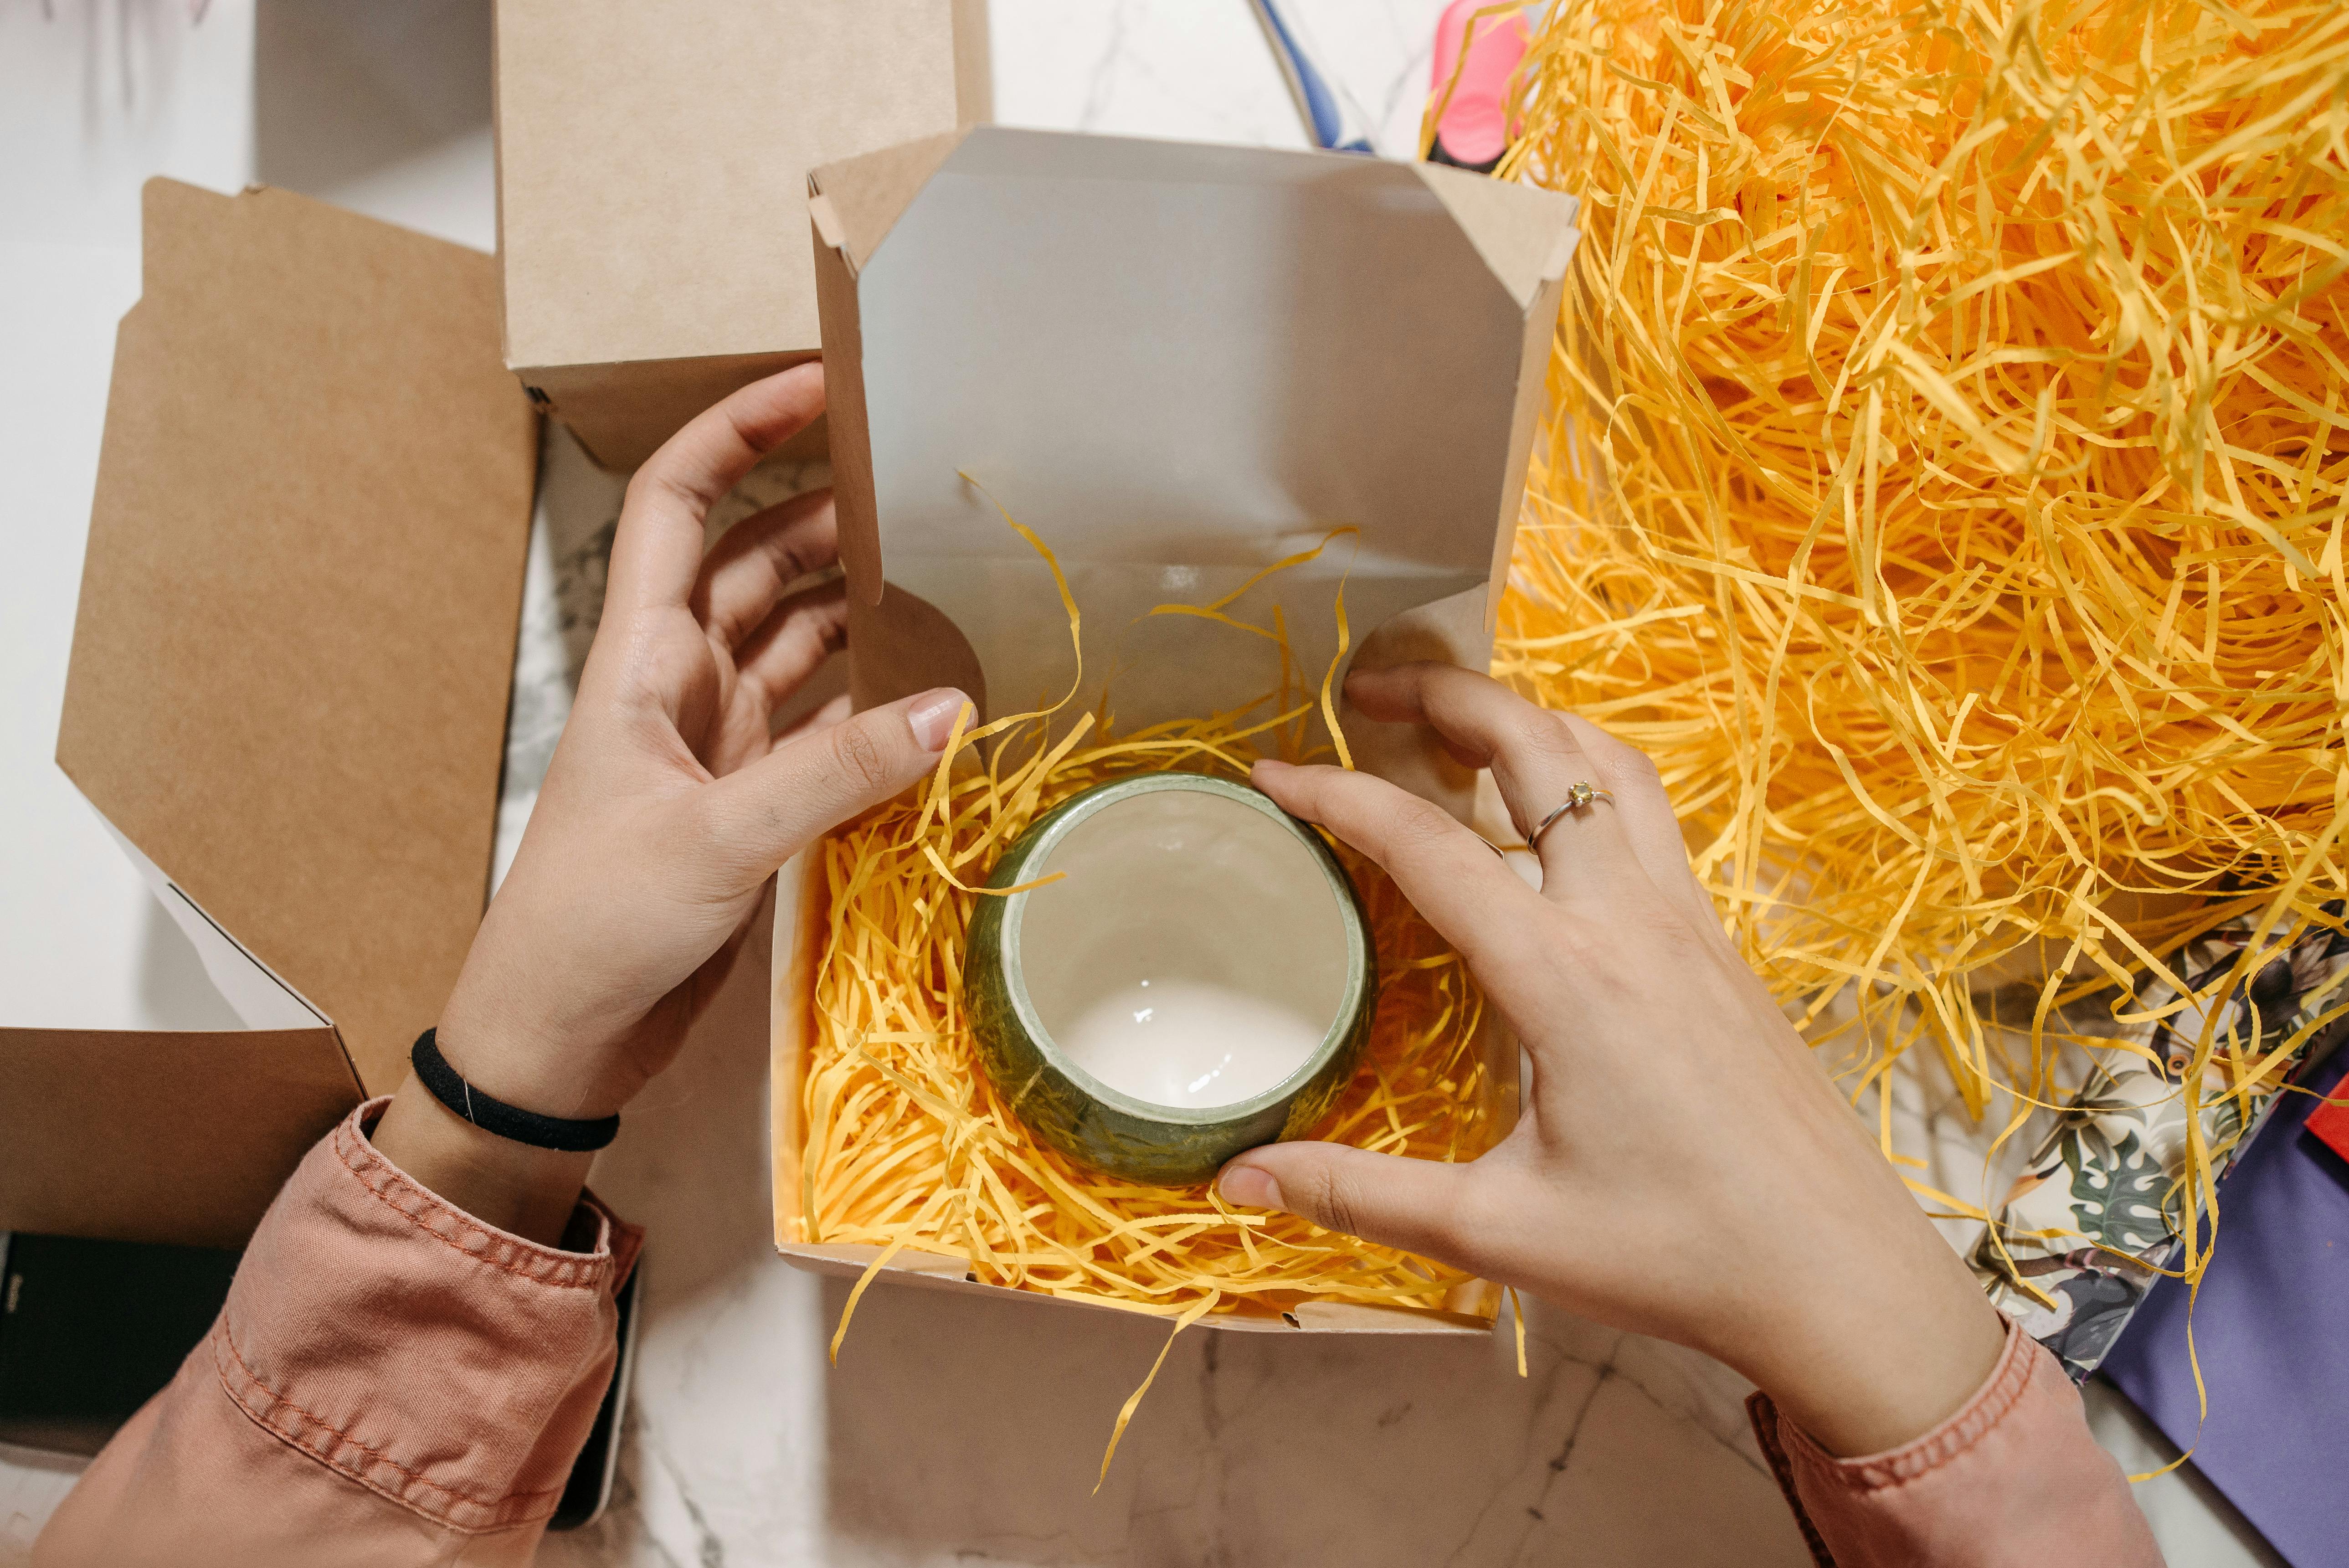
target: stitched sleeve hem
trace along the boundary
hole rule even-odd
[[[1843,1459],[1828,1453],[1801,1429],[1785,1419],[1764,1396],[1759,1396],[1791,1472],[1807,1483],[1863,1493],[1905,1485],[1944,1467],[1974,1448],[2006,1418],[2029,1388],[2037,1345],[2010,1323],[2002,1354],[1985,1382],[1961,1409],[1930,1431],[1899,1448],[1878,1454]],[[1754,1418],[1758,1433],[1764,1422],[1758,1413]]]
[[[1747,1397],[1746,1407],[1750,1423],[1774,1478],[1798,1526],[1817,1568],[1837,1568],[1831,1552],[1811,1518],[1795,1486],[1788,1459],[1780,1437],[1778,1413],[1767,1396],[1757,1391]]]
[[[366,1103],[336,1127],[330,1138],[338,1163],[377,1199],[438,1241],[483,1264],[558,1289],[604,1290],[616,1284],[616,1221],[598,1201],[584,1199],[596,1218],[596,1240],[592,1252],[570,1252],[526,1240],[481,1222],[420,1185],[376,1149],[364,1132],[388,1101],[381,1099]]]
[[[262,1230],[239,1279],[206,1346],[222,1392],[257,1427],[335,1474],[440,1527],[471,1536],[542,1524],[559,1504],[563,1468],[527,1426],[560,1407],[578,1417],[585,1392],[533,1383],[529,1397],[464,1421],[465,1431],[439,1431],[448,1417],[425,1387],[406,1389],[407,1398],[359,1398],[347,1386],[331,1343],[298,1326],[336,1310],[341,1290],[379,1306],[384,1286],[409,1305],[376,1314],[371,1333],[398,1336],[401,1312],[448,1311],[463,1319],[468,1298],[507,1304],[476,1324],[484,1351],[524,1362],[517,1370],[543,1382],[591,1363],[539,1366],[530,1359],[540,1345],[497,1338],[560,1328],[565,1336],[609,1315],[608,1296],[633,1262],[640,1233],[583,1192],[595,1239],[592,1251],[573,1252],[539,1244],[486,1224],[426,1189],[374,1148],[366,1133],[388,1101],[364,1104],[314,1148]],[[391,1354],[369,1363],[378,1369],[410,1367],[397,1376],[437,1378],[437,1372]],[[423,1421],[422,1452],[409,1451],[403,1421]],[[416,1331],[463,1332],[437,1319]]]

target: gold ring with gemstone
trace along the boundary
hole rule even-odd
[[[1571,785],[1564,801],[1543,817],[1527,838],[1527,849],[1537,850],[1541,836],[1560,816],[1601,799],[1612,805],[1615,798],[1610,791],[1596,787],[1586,780]]]

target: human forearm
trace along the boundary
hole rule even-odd
[[[1532,1065],[1517,1124],[1499,1147],[1475,1161],[1439,1166],[1315,1141],[1272,1144],[1240,1156],[1219,1179],[1227,1200],[1288,1210],[1434,1257],[1605,1324],[1672,1339],[1723,1359],[1764,1389],[1773,1441],[1805,1459],[1829,1511],[1893,1453],[1900,1474],[1934,1469],[1995,1426],[2000,1464],[1956,1466],[1932,1489],[1942,1511],[1918,1526],[1946,1536],[1969,1511],[1999,1507],[2000,1477],[2043,1461],[2084,1481],[2125,1554],[2148,1538],[2117,1472],[2088,1439],[2068,1384],[2033,1376],[2005,1327],[1728,937],[1714,901],[1698,881],[1663,783],[1648,759],[1582,719],[1541,711],[1483,676],[1423,664],[1352,676],[1347,695],[1371,720],[1431,725],[1462,763],[1485,766],[1542,867],[1538,891],[1522,886],[1475,836],[1434,808],[1370,775],[1334,768],[1257,764],[1258,787],[1377,860],[1466,960]],[[1838,1562],[1971,1563],[1990,1557],[1895,1554]],[[2055,1493],[2033,1482],[2039,1529],[2051,1528]],[[2003,1426],[1984,1412],[2012,1406],[2023,1416]]]
[[[393,1096],[372,1137],[375,1147],[422,1186],[487,1225],[547,1246],[561,1246],[574,1216],[593,1156],[536,1147],[503,1138],[473,1126],[443,1106],[411,1072]]]
[[[1800,1327],[1722,1357],[1770,1394],[1777,1406],[1830,1453],[1843,1457],[1890,1450],[1928,1432],[1962,1407],[1987,1380],[2005,1345],[2005,1324],[1969,1279],[1954,1290],[1906,1287],[1836,1299],[1799,1314]]]
[[[1776,1193],[1779,1210],[1736,1215],[1733,1226],[1771,1238],[1768,1248],[1723,1257],[1710,1272],[1726,1287],[1691,1341],[1744,1374],[1829,1453],[1847,1456],[1884,1452],[1925,1434],[1963,1406],[1988,1379],[2004,1347],[2007,1328],[1954,1250],[1945,1241],[1838,1102],[1830,1101],[1811,1138],[1818,1149],[1820,1174]]]
[[[173,1381],[98,1457],[35,1545],[36,1568],[267,1568],[331,1560],[360,1568],[416,1568],[448,1562],[527,1563],[610,1377],[616,1352],[614,1292],[635,1258],[636,1232],[585,1204],[574,1253],[534,1244],[489,1227],[419,1182],[371,1144],[363,1127],[381,1105],[374,1101],[335,1129],[305,1158],[255,1231],[222,1314]]]
[[[314,1151],[263,1222],[212,1338],[95,1464],[40,1543],[45,1564],[313,1563],[327,1541],[336,1563],[523,1563],[608,1381],[614,1350],[611,1293],[633,1256],[634,1236],[581,1197],[589,1158],[488,1134],[412,1077]],[[547,1119],[592,1122],[616,1114],[677,1052],[697,1001],[724,970],[773,871],[803,844],[930,772],[965,698],[944,690],[852,715],[837,704],[778,735],[774,714],[844,637],[845,593],[838,580],[792,591],[833,564],[834,531],[828,495],[800,496],[735,524],[706,553],[706,512],[761,458],[822,412],[822,369],[804,365],[746,388],[684,429],[636,474],[615,534],[604,621],[531,824],[438,1023],[443,1057],[467,1092]],[[565,1141],[565,1130],[517,1121],[517,1133]]]
[[[1825,1451],[1764,1393],[1748,1402],[1755,1435],[1819,1562],[1833,1568],[1992,1568],[2045,1556],[2056,1542],[2066,1568],[2158,1568],[2162,1555],[2119,1468],[2089,1434],[2077,1393],[2047,1351],[2009,1326],[1992,1372],[1955,1412],[1909,1441],[1885,1450],[1842,1458]]]

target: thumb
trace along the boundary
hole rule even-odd
[[[849,717],[823,730],[790,740],[760,760],[714,781],[703,790],[709,832],[724,850],[761,878],[771,874],[805,845],[840,824],[893,797],[936,769],[960,711],[970,704],[967,695],[954,688],[939,688]]]
[[[1469,1175],[1467,1168],[1438,1161],[1386,1155],[1327,1142],[1296,1141],[1269,1144],[1243,1153],[1226,1166],[1217,1179],[1217,1191],[1236,1206],[1285,1210],[1322,1227],[1442,1261],[1461,1262],[1469,1244],[1458,1223]]]

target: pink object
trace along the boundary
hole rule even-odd
[[[372,1148],[363,1131],[388,1101],[365,1104],[311,1150],[268,1210],[249,1245],[221,1317],[168,1388],[139,1412],[96,1459],[34,1545],[35,1568],[268,1568],[330,1563],[345,1568],[530,1563],[616,1361],[615,1292],[633,1263],[641,1234],[585,1197],[598,1237],[592,1253],[562,1252],[482,1225],[419,1186]]]
[[[1434,38],[1430,93],[1431,103],[1442,100],[1448,84],[1453,89],[1436,128],[1437,140],[1451,161],[1465,166],[1489,167],[1507,147],[1507,130],[1505,103],[1508,81],[1529,47],[1530,34],[1521,7],[1475,22],[1475,39],[1455,85],[1452,77],[1475,13],[1490,7],[1493,0],[1454,0],[1438,21]]]
[[[2048,1559],[2069,1568],[2158,1568],[2163,1559],[2121,1469],[2090,1435],[2078,1393],[2050,1353],[2010,1324],[2005,1350],[1987,1382],[1962,1408],[1930,1432],[1890,1452],[1848,1459],[1829,1456],[1757,1392],[1747,1401],[1754,1429],[1822,1568],[1982,1568]]]

